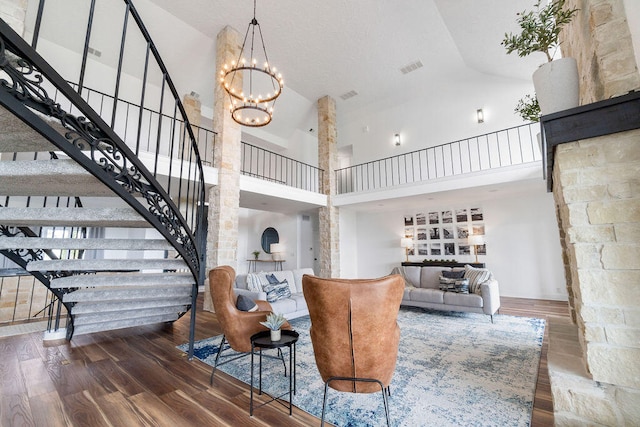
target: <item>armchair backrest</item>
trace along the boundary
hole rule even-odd
[[[392,275],[377,279],[326,279],[308,275],[303,275],[303,286],[311,321],[310,333],[318,369],[324,382],[333,377],[366,378],[379,380],[386,388],[390,384],[396,364],[400,332],[397,322],[397,317],[404,290],[404,281],[400,275]],[[340,391],[363,393],[380,391],[379,385],[369,382],[331,381],[329,386]]]
[[[233,268],[229,266],[220,266],[213,269],[209,272],[209,286],[215,312],[218,321],[228,342],[232,349],[241,352],[251,352],[251,346],[250,338],[253,334],[268,329],[258,322],[266,320],[266,316],[270,311],[261,310],[269,307],[268,303],[259,304],[259,310],[251,312],[240,311],[236,307],[236,296],[233,290],[233,286],[235,278],[235,272]]]

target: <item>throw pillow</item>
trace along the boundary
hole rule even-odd
[[[258,305],[251,299],[248,297],[244,295],[239,295],[237,298],[236,307],[238,310],[250,312],[255,311],[258,309]]]
[[[266,278],[270,285],[271,284],[278,284],[279,282],[279,281],[275,276],[274,274],[270,274],[266,275]]]
[[[460,279],[464,278],[465,270],[455,271],[448,270],[444,270],[440,273],[442,273],[442,277],[452,279]]]
[[[264,286],[270,284],[266,277],[266,274],[262,273],[249,273],[246,278],[247,284],[247,289],[253,292],[264,292]]]
[[[441,275],[439,279],[439,289],[443,291],[455,291],[455,287],[456,279],[454,278],[448,278]]]
[[[465,267],[465,271],[464,278],[469,279],[469,292],[479,294],[481,291],[481,284],[486,281],[491,279],[492,275],[489,269],[477,268],[471,266],[467,264]]]
[[[460,293],[468,294],[469,292],[469,280],[467,279],[460,279],[455,281],[455,292]]]
[[[291,297],[291,292],[287,281],[286,279],[281,282],[277,284],[271,284],[267,285],[263,288],[267,295],[267,302],[273,302],[282,299]]]

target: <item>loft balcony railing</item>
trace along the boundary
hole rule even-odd
[[[541,161],[542,157],[536,135],[539,133],[539,126],[536,122],[427,148],[336,170],[337,192],[341,194],[381,189],[470,173]]]
[[[243,175],[255,177],[268,181],[277,183],[313,192],[320,192],[320,187],[322,180],[324,171],[316,167],[247,143],[243,142],[241,154],[241,172]]]

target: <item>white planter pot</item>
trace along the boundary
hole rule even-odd
[[[542,115],[545,115],[579,106],[579,87],[577,63],[574,58],[562,58],[542,65],[533,74],[533,82],[536,94],[540,107]]]
[[[271,329],[270,334],[271,341],[279,341],[281,338],[281,330],[272,330]]]

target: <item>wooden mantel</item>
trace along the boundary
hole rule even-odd
[[[543,152],[543,165],[548,191],[552,191],[552,175],[554,160],[554,150],[557,145],[564,143],[627,131],[640,128],[640,92],[634,91],[625,95],[543,116],[540,118]]]

